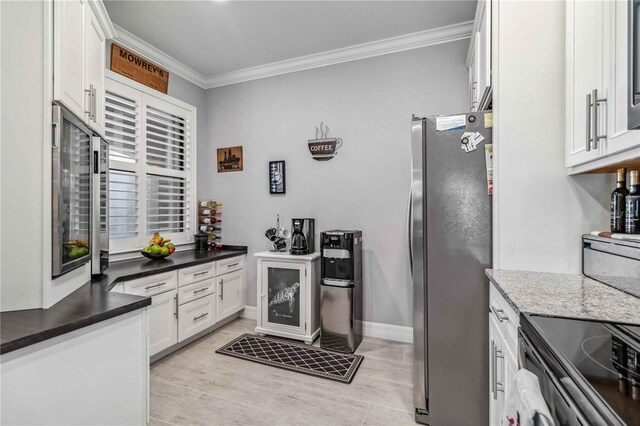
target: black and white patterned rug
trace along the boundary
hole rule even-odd
[[[218,353],[236,357],[260,363],[346,383],[351,382],[364,357],[360,355],[339,353],[308,345],[275,338],[258,336],[246,333],[215,351]]]

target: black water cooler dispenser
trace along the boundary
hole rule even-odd
[[[344,231],[337,230],[321,232],[321,348],[342,352],[354,352],[362,340],[362,295],[363,291],[362,258],[362,231]]]

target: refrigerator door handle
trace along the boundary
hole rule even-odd
[[[408,205],[408,219],[407,223],[408,237],[409,265],[410,263],[410,274],[413,282],[413,254],[412,250],[413,240],[413,229],[412,225],[413,219],[413,211],[412,207],[413,203],[413,190],[411,185],[409,190]]]

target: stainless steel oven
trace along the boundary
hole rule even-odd
[[[640,128],[640,0],[628,0],[628,91],[628,129],[636,129]]]
[[[52,175],[52,277],[59,276],[82,265],[91,260],[91,230],[92,142],[93,132],[77,117],[60,105],[53,104]]]

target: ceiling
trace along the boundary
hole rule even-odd
[[[212,1],[106,0],[105,5],[111,19],[114,23],[204,76],[211,76],[327,51],[472,20],[475,13],[476,1],[451,0],[447,1]]]

